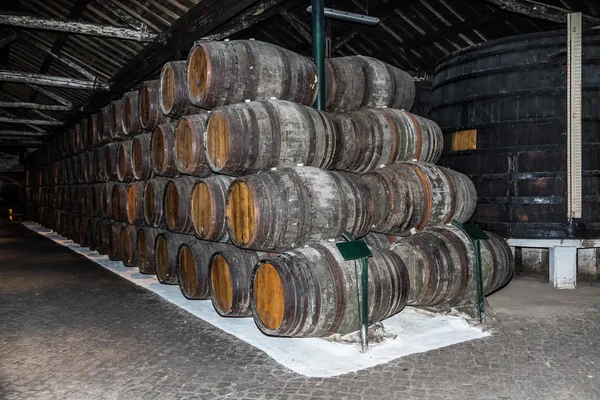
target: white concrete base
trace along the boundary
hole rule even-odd
[[[551,247],[549,256],[550,262],[550,282],[555,288],[564,289],[576,289],[577,271],[577,247]]]
[[[583,248],[595,248],[600,247],[600,239],[566,239],[562,240],[556,239],[509,239],[508,244],[513,248],[517,247],[532,248],[545,248],[549,249],[549,259],[550,265],[549,272],[550,276],[549,279],[553,287],[560,289],[575,289],[577,281],[577,250]]]

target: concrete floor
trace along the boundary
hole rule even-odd
[[[411,356],[381,366],[335,378],[323,379],[307,378],[290,372],[253,347],[216,329],[156,296],[105,270],[88,260],[30,231],[19,224],[1,221],[0,226],[0,399],[398,399],[600,399],[600,287],[588,285],[575,291],[554,291],[547,284],[531,279],[516,279],[505,289],[489,298],[501,321],[492,337]]]

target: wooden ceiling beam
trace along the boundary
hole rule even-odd
[[[16,71],[0,70],[0,82],[24,83],[45,86],[58,87],[70,89],[104,91],[109,90],[109,85],[105,83],[97,81],[62,77]]]
[[[6,123],[17,124],[33,125],[46,126],[63,126],[64,122],[57,120],[53,119],[49,120],[37,120],[21,118],[5,117],[0,117],[0,122]]]
[[[31,131],[11,130],[0,130],[0,136],[19,137],[46,137],[50,135],[50,133],[44,132]]]
[[[10,112],[4,109],[0,109],[0,116],[2,116],[20,119],[25,118],[27,118],[22,115],[18,115]],[[27,124],[27,127],[34,131],[41,132],[46,132],[45,129],[33,124]]]
[[[33,148],[40,148],[45,146],[44,142],[35,140],[22,141],[22,140],[17,141],[8,139],[6,140],[0,140],[0,146],[3,147],[10,147]]]
[[[13,108],[22,109],[39,110],[50,111],[67,112],[75,110],[72,106],[56,105],[51,105],[34,103],[24,102],[12,102],[0,101],[0,108]]]
[[[487,2],[492,4],[503,10],[519,14],[534,19],[540,19],[562,24],[566,24],[567,20],[567,14],[574,11],[554,6],[548,4],[530,0],[486,0]],[[600,18],[589,16],[584,14],[582,17],[584,27],[592,27],[600,25]]]
[[[131,40],[141,42],[156,42],[160,40],[159,35],[146,29],[139,30],[128,28],[68,20],[34,16],[28,15],[17,15],[5,13],[0,13],[0,25],[10,26],[27,29],[56,31],[77,34],[126,40]]]

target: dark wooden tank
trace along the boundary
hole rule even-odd
[[[444,132],[445,146],[441,164],[469,175],[474,181],[480,199],[473,220],[486,229],[507,237],[524,238],[583,238],[600,237],[600,31],[585,31],[583,39],[583,218],[568,222],[567,213],[567,135],[566,108],[567,40],[565,32],[550,32],[512,37],[471,47],[454,53],[440,60],[436,68],[431,97],[431,118],[439,124]]]

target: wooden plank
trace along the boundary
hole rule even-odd
[[[24,102],[10,102],[0,101],[0,108],[9,108],[30,109],[35,110],[58,111],[63,111],[65,112],[74,110],[73,106],[55,105],[51,105],[34,103]]]
[[[36,85],[58,87],[82,90],[109,90],[109,84],[97,81],[78,79],[32,73],[28,73],[16,71],[0,70],[0,82],[6,82],[32,84]]]
[[[64,122],[57,120],[37,120],[17,118],[7,117],[0,117],[0,122],[10,123],[15,124],[38,125],[43,126],[63,126]]]
[[[0,25],[4,25],[27,29],[46,30],[94,36],[136,41],[141,42],[156,42],[160,40],[159,35],[146,29],[139,30],[128,28],[111,26],[92,23],[40,17],[25,15],[19,15],[0,13]]]

